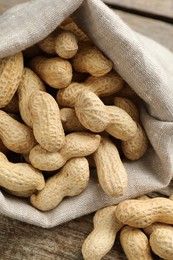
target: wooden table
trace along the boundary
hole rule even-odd
[[[69,222],[51,229],[45,229],[37,227],[8,218],[4,216],[0,215],[0,260],[64,260],[78,260],[82,259],[81,248],[83,242],[86,237],[91,231],[93,227],[92,222],[94,213]],[[171,0],[139,0],[114,0],[116,11],[123,20],[131,27],[138,32],[150,37],[164,45],[172,51],[173,51],[173,1]],[[110,260],[114,259],[118,260],[123,259],[127,259],[124,254],[119,242],[118,238],[113,248],[104,258],[104,260]],[[17,3],[25,2],[27,0],[0,0],[0,14],[9,7]],[[112,2],[113,0],[107,0],[107,2]]]

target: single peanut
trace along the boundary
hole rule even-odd
[[[10,102],[4,107],[3,108],[4,111],[8,113],[17,113],[18,115],[19,111],[19,102],[17,93],[15,93]]]
[[[79,72],[86,72],[92,75],[97,77],[102,76],[106,74],[112,70],[113,65],[112,61],[108,60],[97,47],[94,46],[89,44],[80,44],[79,47],[79,49],[77,53],[72,60],[72,65],[74,69],[75,70]]]
[[[6,154],[10,151],[8,149],[4,144],[0,138],[0,152],[4,153],[5,154]]]
[[[70,107],[74,108],[77,96],[80,91],[88,90],[95,93],[96,95],[100,97],[107,96],[117,93],[120,89],[122,89],[124,82],[120,76],[116,73],[116,72],[112,71],[107,74],[103,76],[98,77],[90,76],[82,83],[73,82],[66,88],[59,90],[57,94],[57,100],[58,104],[64,107]]]
[[[49,58],[49,59],[42,56],[38,56],[38,57],[33,58],[30,63],[31,67],[38,76],[46,83],[52,87],[57,89],[66,87],[71,83],[72,75],[72,68],[70,62],[61,58],[57,57],[53,58]]]
[[[63,147],[57,152],[51,153],[42,148],[39,144],[33,148],[30,153],[29,158],[33,166],[41,170],[48,171],[56,170],[60,168],[70,159],[76,157],[80,157],[87,156],[95,152],[95,151],[98,147],[100,142],[100,137],[101,136],[90,133],[86,133],[78,132],[77,133],[73,133],[69,134],[65,137],[65,143]]]
[[[135,122],[139,122],[139,111],[135,103],[131,100],[127,98],[123,97],[115,97],[114,100],[114,105],[122,109],[128,113]]]
[[[74,196],[79,194],[87,187],[89,179],[89,167],[87,159],[83,157],[84,158],[74,158],[68,161],[62,169],[56,174],[48,179],[45,186],[41,191],[34,195],[32,195],[30,200],[32,205],[38,209],[42,211],[47,211],[53,209],[62,201],[64,197],[69,196]]]
[[[0,110],[0,137],[5,146],[10,150],[17,153],[29,153],[33,146],[35,146],[36,142],[32,131],[30,128],[14,119],[4,111]]]
[[[0,153],[0,186],[1,186],[12,191],[20,193],[27,192],[31,190],[40,190],[44,188],[45,184],[44,178],[41,172],[30,165],[26,163],[13,163],[9,162],[6,156],[2,153]]]
[[[123,223],[130,226],[140,228],[144,228],[150,225],[155,222],[167,223],[168,224],[173,224],[173,203],[170,199],[157,197],[158,198],[154,198],[147,200],[137,200],[133,199],[124,201],[119,203],[116,210],[116,215],[118,219],[122,221],[122,223]]]
[[[116,206],[110,206],[105,208],[104,208],[97,211],[94,217],[93,221],[94,225],[94,229],[93,230],[85,240],[82,246],[82,253],[85,260],[99,260],[107,254],[111,249],[113,245],[116,238],[116,235],[123,225],[122,223],[118,221],[115,215]]]
[[[147,236],[139,229],[133,227],[125,226],[120,232],[120,241],[123,249],[128,259],[129,260],[151,260],[153,259],[151,253],[149,242]]]
[[[110,122],[105,129],[106,133],[107,132],[114,137],[123,141],[131,140],[135,135],[137,132],[137,125],[133,119],[131,118],[129,114],[122,109],[118,107],[114,106],[105,106],[108,114],[109,116],[109,122]]]
[[[55,47],[55,40],[58,34],[58,32],[59,34],[61,30],[58,28],[56,29],[50,34],[45,38],[38,43],[39,46],[41,50],[49,54],[56,54]]]
[[[99,182],[102,188],[106,194],[112,197],[119,197],[121,196],[126,192],[128,180],[127,173],[122,162],[120,158],[119,153],[116,147],[110,139],[103,137],[102,136],[100,144],[98,148],[95,152],[94,155],[94,159],[96,166]]]
[[[50,94],[40,91],[38,92],[34,92],[30,97],[29,104],[29,108],[32,116],[33,122],[33,132],[36,139],[39,144],[45,149],[50,152],[54,152],[59,150],[60,149],[61,149],[64,144],[65,140],[65,136],[60,117],[60,114],[58,105],[55,100]]]
[[[76,132],[76,131],[78,132],[87,131],[87,130],[80,122],[77,117],[74,109],[70,108],[64,108],[60,109],[60,114],[61,120],[63,127],[63,128],[65,132]]]
[[[40,90],[41,91],[46,91],[46,89],[43,83],[39,77],[31,70],[28,68],[24,68],[23,75],[22,79],[20,83],[17,91],[19,99],[19,106],[20,114],[24,122],[30,127],[32,127],[33,123],[32,116],[29,107],[29,100],[32,93]]]
[[[148,147],[148,139],[146,134],[138,122],[137,127],[137,131],[135,135],[129,140],[125,141],[122,142],[122,150],[124,154],[128,159],[133,160],[137,160],[141,158],[145,153]]]
[[[23,191],[12,191],[8,189],[4,188],[2,189],[5,190],[8,194],[13,195],[18,197],[27,198],[31,196],[33,194],[37,192],[37,191],[38,190],[34,189]]]
[[[144,232],[148,235],[150,236],[149,241],[153,252],[160,257],[164,259],[172,260],[173,258],[173,227],[169,225],[161,223],[155,223],[150,226],[144,229]]]
[[[7,57],[0,60],[0,104],[0,108],[4,107],[10,102],[14,95],[17,89],[21,79],[23,70],[23,56],[21,52],[11,56]]]

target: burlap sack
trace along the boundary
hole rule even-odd
[[[148,150],[145,156],[138,161],[125,163],[129,179],[129,183],[127,191],[125,195],[118,199],[110,199],[100,188],[94,173],[91,173],[91,179],[88,187],[83,193],[78,196],[64,199],[62,203],[55,209],[47,213],[43,213],[32,207],[28,201],[13,197],[2,192],[0,194],[0,212],[8,216],[36,225],[49,228],[78,217],[96,210],[109,204],[116,203],[127,198],[135,197],[148,192],[166,187],[169,183],[173,174],[173,54],[169,51],[155,42],[133,31],[113,12],[99,0],[58,0],[35,0],[15,7],[3,14],[0,18],[0,57],[4,57],[24,49],[41,40],[57,27],[64,19],[73,13],[74,18],[78,24],[93,40],[98,47],[113,61],[115,69],[145,102],[141,107],[141,118],[146,131],[152,146]]]

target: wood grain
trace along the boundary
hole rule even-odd
[[[150,13],[153,14],[163,16],[170,18],[173,18],[173,1],[171,0],[131,0],[104,0],[106,3],[119,6],[125,8],[136,10],[140,12]]]

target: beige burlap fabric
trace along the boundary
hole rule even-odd
[[[134,32],[113,12],[99,0],[58,0],[32,0],[34,1],[17,6],[3,14],[0,18],[0,56],[3,57],[14,53],[24,49],[39,41],[52,31],[68,16],[73,13],[73,17],[79,25],[93,40],[100,49],[113,61],[115,69],[145,102],[141,107],[141,118],[145,129],[147,133],[152,146],[148,150],[145,156],[137,162],[125,162],[125,166],[127,170],[129,179],[129,183],[127,191],[125,195],[118,199],[111,199],[105,195],[99,186],[95,173],[92,171],[90,182],[88,187],[83,193],[78,196],[64,199],[62,203],[55,209],[49,212],[45,213],[40,212],[32,207],[28,201],[13,197],[0,192],[0,212],[8,216],[36,225],[44,227],[51,227],[96,210],[102,207],[113,203],[117,203],[126,198],[135,197],[148,192],[166,187],[169,183],[173,174],[173,54],[163,47],[151,40]]]

